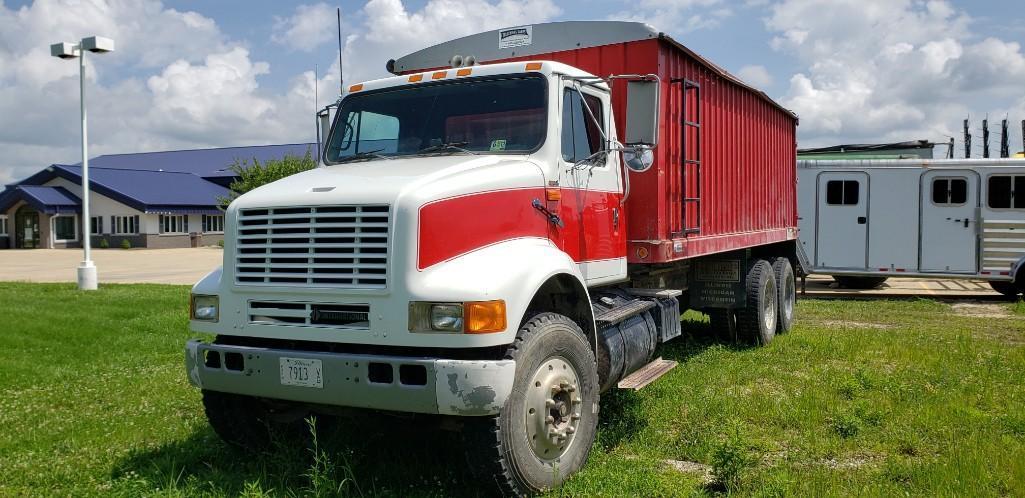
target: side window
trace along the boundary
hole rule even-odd
[[[939,205],[961,205],[967,203],[967,180],[963,178],[938,178],[933,180],[932,189],[932,203]]]
[[[604,119],[602,112],[601,100],[594,96],[585,94],[583,102],[580,97],[580,93],[573,89],[565,88],[563,98],[562,147],[562,157],[566,162],[575,162],[580,161],[604,149],[603,137]]]
[[[993,175],[988,178],[987,187],[987,206],[996,209],[1025,209],[1025,176],[997,175]]]
[[[859,201],[860,185],[857,180],[832,180],[827,182],[826,189],[826,203],[829,205],[857,205]]]

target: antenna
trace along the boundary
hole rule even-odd
[[[949,143],[947,157],[949,159],[954,159],[955,141],[954,137],[949,137]]]
[[[319,65],[315,64],[315,72],[314,76],[315,90],[314,98],[315,104],[314,110],[315,118],[316,141],[317,145],[318,162],[321,155],[321,134],[318,114],[319,110]]]
[[[341,30],[340,11],[340,7],[336,7],[337,23],[337,31],[339,56],[339,77],[340,93],[344,93],[343,73],[342,58],[342,43]]]
[[[1008,127],[1008,121],[1006,117],[1002,120],[1001,127],[1000,158],[1009,158],[1010,156],[1009,146]]]
[[[968,159],[972,157],[972,132],[969,125],[968,118],[965,121],[965,159]],[[973,119],[970,115],[969,119]]]
[[[983,141],[983,158],[990,158],[989,145],[989,136],[988,121],[988,117],[982,121]]]
[[[1022,138],[1023,152],[1025,152],[1025,120],[1022,120],[1021,126],[1022,130]]]

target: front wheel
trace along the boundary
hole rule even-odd
[[[582,329],[567,317],[553,313],[539,313],[524,324],[505,356],[516,361],[513,391],[498,415],[469,423],[470,447],[484,453],[470,462],[472,467],[491,475],[503,494],[518,496],[540,492],[555,487],[584,466],[595,437],[598,417],[599,387],[595,357]]]

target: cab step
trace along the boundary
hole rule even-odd
[[[659,357],[626,377],[619,382],[617,386],[620,389],[628,389],[639,390],[648,385],[667,373],[678,365],[677,361],[663,359]]]

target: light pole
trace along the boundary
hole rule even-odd
[[[97,290],[97,271],[91,259],[91,224],[89,196],[90,188],[88,168],[87,137],[87,117],[85,97],[85,52],[102,53],[114,51],[114,40],[107,38],[94,36],[81,39],[80,44],[62,43],[51,44],[51,55],[63,59],[79,58],[80,66],[80,100],[81,122],[82,182],[82,236],[84,252],[84,259],[77,269],[78,286],[80,290]]]

